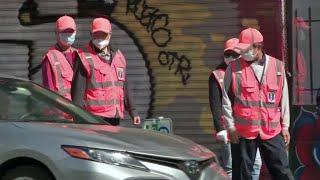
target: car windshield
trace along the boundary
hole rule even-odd
[[[66,123],[91,124],[107,124],[106,122],[92,115],[81,108],[72,104],[71,102],[64,98],[31,82],[13,79],[0,79],[0,121],[15,121],[38,122]]]

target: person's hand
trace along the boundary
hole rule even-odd
[[[290,134],[288,130],[286,129],[282,129],[282,135],[284,139],[286,146],[289,146],[290,142]]]
[[[231,128],[228,130],[228,131],[230,135],[230,139],[231,143],[237,143],[235,144],[239,143],[239,134],[235,127]]]
[[[141,123],[141,121],[140,116],[135,116],[133,119],[133,124],[136,125],[140,125]]]
[[[223,131],[219,131],[216,135],[216,139],[219,141],[225,143],[223,144],[227,144],[228,140],[227,133],[228,135],[227,130],[221,130]]]

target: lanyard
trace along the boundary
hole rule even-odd
[[[265,61],[263,67],[263,71],[259,82],[261,86],[262,82],[263,84],[263,79],[265,72],[265,70],[267,62],[267,58],[265,56]]]

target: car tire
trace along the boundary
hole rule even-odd
[[[48,170],[45,169],[38,166],[30,165],[28,166],[21,166],[14,168],[8,170],[1,179],[2,180],[52,180],[54,179]]]

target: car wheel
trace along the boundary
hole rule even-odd
[[[50,173],[46,169],[36,166],[21,166],[14,168],[7,171],[1,179],[2,180],[53,180],[53,178]]]

